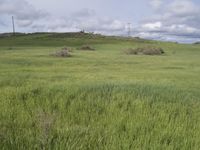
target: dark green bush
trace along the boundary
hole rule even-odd
[[[136,49],[131,48],[124,50],[126,54],[131,55],[161,55],[165,53],[163,49],[158,47],[140,47],[138,48],[134,48]]]

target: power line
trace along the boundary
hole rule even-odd
[[[15,27],[14,16],[12,16],[12,20],[13,30],[13,35],[15,35]]]

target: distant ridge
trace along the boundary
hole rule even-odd
[[[0,33],[0,37],[8,37],[13,36],[13,33]],[[16,36],[21,35],[27,35],[25,33],[21,33],[17,32],[19,33],[15,33]]]
[[[116,35],[106,35],[98,34],[90,32],[85,32],[82,31],[78,32],[61,32],[63,33],[59,32],[39,32],[27,33],[23,33],[19,32],[15,33],[15,35],[13,35],[13,33],[9,32],[11,33],[0,33],[0,38],[3,37],[21,36],[34,35],[39,36],[43,35],[47,35],[48,37],[57,38],[78,38],[82,37],[91,38],[107,38],[114,39],[127,40],[131,40],[135,39],[134,40],[142,41],[146,40],[144,41],[151,41],[153,40],[149,40],[138,37],[131,37]]]
[[[195,42],[194,44],[200,44],[200,40],[199,42]]]

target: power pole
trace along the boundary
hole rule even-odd
[[[14,17],[12,15],[12,21],[13,31],[13,35],[15,35],[15,26]]]
[[[131,35],[131,23],[128,23],[128,37],[132,36]]]

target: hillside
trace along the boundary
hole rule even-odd
[[[112,36],[105,36],[97,34],[88,33],[84,33],[78,32],[80,33],[29,33],[31,34],[16,33],[15,37],[12,33],[2,34],[0,36],[0,42],[1,46],[6,46],[10,45],[19,46],[60,46],[68,44],[66,45],[69,46],[79,46],[85,44],[103,44],[116,43],[130,41],[135,41],[139,43],[143,43],[143,42],[147,43],[151,42],[146,40],[135,38],[131,38]]]
[[[104,149],[114,150],[118,149],[122,150],[133,149],[199,149],[200,145],[200,75],[200,45],[196,44],[180,44],[167,42],[153,41],[136,38],[129,38],[98,35],[86,33],[35,33],[31,34],[18,34],[14,36],[6,34],[0,36],[0,148],[5,149],[81,149],[85,150]],[[165,53],[161,55],[152,56],[148,55],[130,55],[123,52],[126,49],[139,47],[158,47],[163,49]],[[52,54],[64,48],[70,48],[71,57],[56,57]],[[84,45],[88,45],[96,50],[91,51],[84,51],[79,48]]]

